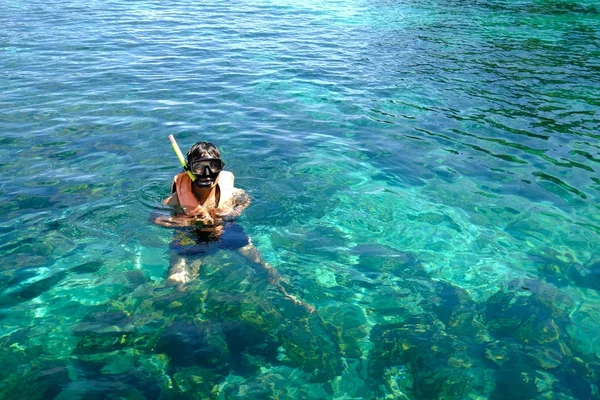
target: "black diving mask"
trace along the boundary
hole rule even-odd
[[[221,159],[215,158],[205,158],[196,160],[190,163],[189,169],[196,177],[194,184],[200,187],[209,187],[213,185],[219,173],[222,171],[225,164]]]

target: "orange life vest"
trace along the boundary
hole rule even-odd
[[[180,205],[186,214],[190,216],[198,215],[200,211],[200,205],[198,200],[195,196],[192,190],[192,185],[193,183],[187,172],[182,172],[174,177],[173,183],[175,190],[177,194]]]
[[[200,204],[193,192],[192,188],[193,182],[187,173],[188,172],[182,172],[174,177],[173,184],[173,191],[176,191],[180,205],[184,212],[189,216],[196,216],[205,210]],[[216,186],[216,202],[215,207],[218,207],[220,198],[220,192],[219,179],[221,174],[218,175]]]

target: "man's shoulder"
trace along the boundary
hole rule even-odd
[[[234,180],[235,178],[232,172],[226,171],[222,171],[219,180],[219,184],[221,191],[221,203],[223,207],[232,207],[237,204],[244,203],[249,203],[249,195],[242,189],[234,187]]]
[[[232,190],[234,189],[234,185],[235,177],[232,172],[223,170],[219,175],[219,179],[218,181],[221,188],[224,189]]]

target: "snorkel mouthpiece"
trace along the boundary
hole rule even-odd
[[[202,188],[206,188],[211,187],[214,183],[214,179],[210,178],[205,180],[199,179],[194,180],[193,183],[196,186]]]

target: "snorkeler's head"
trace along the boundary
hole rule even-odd
[[[194,184],[199,187],[204,188],[209,188],[213,186],[219,173],[220,173],[224,166],[223,162],[220,158],[220,152],[216,146],[211,143],[205,142],[197,142],[189,149],[186,155],[189,169],[196,177]]]

